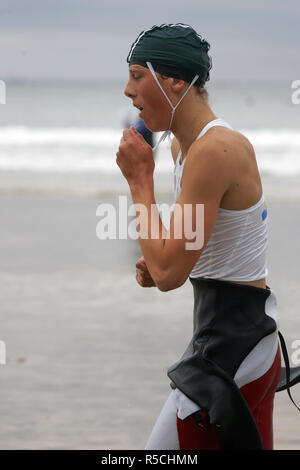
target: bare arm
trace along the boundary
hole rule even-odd
[[[144,259],[152,279],[160,290],[165,291],[177,288],[185,282],[194,265],[203,251],[213,231],[221,199],[228,187],[228,179],[223,149],[215,142],[196,142],[191,146],[187,155],[182,177],[182,189],[170,221],[170,228],[167,234],[160,217],[156,204],[154,193],[153,170],[153,155],[140,135],[132,130],[125,131],[125,138],[119,149],[117,161],[129,184],[133,201],[139,216],[140,226],[148,236],[140,235],[139,240]],[[191,211],[187,218],[192,229],[186,232],[184,223],[185,205],[187,205]],[[204,223],[202,217],[203,227],[197,225],[199,221],[198,210],[200,204],[204,205]],[[202,230],[203,234],[203,242],[199,248],[197,244],[197,237]],[[188,244],[195,242],[195,249],[187,249]],[[182,237],[177,236],[181,226]],[[181,212],[184,217],[175,218]],[[189,237],[195,231],[194,238]]]
[[[156,285],[150,274],[150,273],[146,264],[144,256],[141,256],[136,263],[136,279],[139,285],[143,287],[156,287]],[[176,137],[174,137],[172,141],[171,148],[171,152],[173,160],[175,165],[179,153],[180,147]]]

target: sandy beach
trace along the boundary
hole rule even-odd
[[[153,425],[171,389],[165,372],[180,356],[192,334],[192,289],[189,281],[180,289],[164,293],[154,289],[143,289],[135,282],[135,263],[141,253],[138,242],[133,240],[99,240],[96,236],[96,208],[102,200],[90,197],[82,198],[54,195],[2,194],[0,198],[1,229],[0,248],[0,295],[1,315],[0,338],[6,344],[6,364],[0,366],[1,381],[0,394],[0,449],[143,449]],[[291,361],[293,340],[300,339],[299,304],[300,300],[298,262],[300,249],[300,202],[271,199],[268,203],[269,217],[269,285],[277,292],[281,332],[285,337]],[[300,449],[299,414],[284,391],[276,395],[274,419],[275,449]],[[295,400],[300,404],[300,386],[291,389]]]

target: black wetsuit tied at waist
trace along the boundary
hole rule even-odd
[[[243,396],[234,380],[234,376],[240,365],[253,348],[265,337],[276,331],[277,327],[274,319],[267,315],[265,311],[266,302],[271,292],[269,288],[263,289],[252,286],[205,278],[190,278],[194,291],[194,331],[192,339],[182,357],[179,361],[169,368],[168,376],[172,381],[171,387],[176,387],[208,413],[211,424],[215,426],[219,439],[221,449],[262,449],[262,442],[253,416]],[[286,375],[282,373],[282,381]],[[300,380],[300,370],[298,380]]]

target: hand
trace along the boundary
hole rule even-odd
[[[125,178],[126,178],[129,184],[134,183],[141,182],[150,177],[152,180],[155,165],[151,146],[147,144],[142,135],[137,132],[132,125],[129,130],[123,130],[123,136],[120,142],[119,149],[118,149],[116,162]]]
[[[137,261],[136,266],[136,279],[139,285],[143,287],[152,287],[156,286],[148,270],[144,257],[142,257]]]

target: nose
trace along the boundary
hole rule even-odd
[[[129,98],[133,98],[135,95],[134,89],[133,88],[131,84],[130,85],[130,80],[129,80],[124,90],[124,92],[125,96]]]

